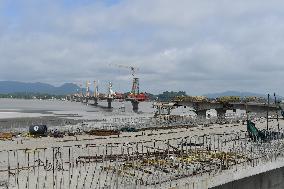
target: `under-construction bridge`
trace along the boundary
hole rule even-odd
[[[277,130],[278,134],[269,142],[252,141],[245,131],[230,133],[217,134],[205,135],[207,134],[167,139],[163,139],[145,140],[133,142],[120,142],[96,144],[91,142],[83,144],[54,146],[50,148],[18,149],[4,150],[0,151],[0,166],[1,186],[8,188],[27,188],[31,189],[44,188],[121,188],[171,188],[175,187],[184,188],[210,188],[210,181],[224,172],[248,169],[258,166],[266,162],[275,161],[284,157],[284,153],[283,130]]]

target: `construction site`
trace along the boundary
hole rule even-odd
[[[81,102],[87,104],[91,104],[95,106],[97,106],[99,101],[107,101],[107,108],[112,108],[112,103],[114,100],[129,101],[130,101],[133,107],[133,112],[138,112],[139,106],[138,108],[139,102],[143,102],[148,100],[148,98],[147,94],[140,91],[139,83],[139,79],[136,75],[136,74],[139,69],[138,67],[122,65],[118,64],[111,64],[111,66],[115,66],[119,68],[123,68],[130,69],[132,77],[132,85],[131,90],[129,94],[125,95],[121,93],[113,91],[112,81],[111,83],[110,81],[107,87],[107,92],[106,94],[102,93],[99,92],[98,87],[98,81],[95,80],[93,83],[93,90],[94,88],[93,94],[91,94],[90,87],[91,84],[90,81],[86,81],[85,92],[85,94],[83,90],[83,83],[79,84],[80,88],[77,92],[68,96],[67,97],[68,100],[72,101]]]
[[[123,132],[108,132],[104,131],[60,138],[50,137],[37,138],[31,137],[17,137],[12,140],[7,139],[1,142],[1,159],[0,163],[1,187],[8,188],[191,188],[221,188],[222,184],[226,184],[245,177],[251,177],[283,166],[284,145],[283,140],[284,135],[283,128],[277,124],[283,125],[284,121],[269,120],[269,130],[265,130],[266,124],[265,119],[254,118],[255,125],[251,120],[244,124],[213,124],[207,127],[201,126],[190,126],[174,128],[162,128]],[[270,181],[264,184],[283,186],[283,182],[276,179],[275,183]]]
[[[282,180],[284,152],[284,134],[283,105],[275,95],[266,98],[228,96],[211,99],[201,96],[179,96],[166,103],[158,100],[149,103],[154,112],[148,115],[139,112],[139,105],[149,101],[147,93],[139,91],[139,79],[136,75],[137,68],[130,66],[117,65],[131,70],[132,84],[131,90],[126,96],[113,91],[110,81],[107,94],[103,94],[98,91],[98,82],[94,81],[94,91],[90,91],[90,82],[86,81],[85,92],[82,88],[73,94],[68,95],[66,103],[75,103],[81,106],[91,105],[95,108],[104,101],[108,104],[104,108],[109,109],[113,112],[111,117],[98,117],[101,119],[82,121],[78,114],[59,114],[64,117],[73,117],[73,120],[64,120],[64,125],[58,121],[52,126],[42,124],[30,125],[29,129],[17,127],[2,128],[0,135],[1,142],[0,161],[0,188],[31,189],[74,189],[99,188],[103,189],[122,188],[131,188],[206,189],[273,188],[277,189],[284,188],[284,184]],[[128,114],[123,107],[125,102],[131,102],[133,114]],[[174,114],[176,110],[183,110],[188,108],[190,113],[184,113]],[[123,105],[113,110],[113,102]]]

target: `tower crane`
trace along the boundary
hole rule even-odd
[[[100,96],[99,95],[98,88],[98,82],[94,80],[93,82],[94,86],[94,92],[93,96],[96,97]]]
[[[90,97],[90,83],[91,85],[90,81],[86,81],[86,97]]]
[[[148,98],[145,93],[140,93],[139,84],[139,79],[140,78],[136,77],[137,72],[139,69],[138,67],[125,65],[117,64],[111,64],[109,65],[115,66],[121,68],[123,68],[130,69],[132,77],[133,77],[132,86],[131,92],[130,93],[127,97],[127,99],[139,101],[144,101],[148,99]]]
[[[109,64],[112,66],[117,66],[115,67],[130,69],[131,73],[132,76],[135,77],[135,75],[139,70],[139,68],[137,67],[125,65],[119,64]]]

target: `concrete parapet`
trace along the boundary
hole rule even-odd
[[[206,114],[207,110],[205,109],[201,110],[197,110],[196,112],[198,120],[199,119],[206,119]]]
[[[283,189],[284,187],[284,178],[283,180],[284,172],[284,166],[280,168],[274,169],[266,172],[255,175],[241,179],[237,180],[218,186],[211,188],[212,189]]]

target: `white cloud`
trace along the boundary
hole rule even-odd
[[[193,94],[207,93],[211,91],[236,90],[250,90],[256,92],[266,92],[267,89],[284,94],[284,90],[279,88],[279,82],[284,72],[283,58],[284,40],[283,34],[284,28],[282,9],[284,2],[277,0],[268,1],[250,0],[231,1],[221,0],[214,1],[208,0],[203,1],[183,0],[178,1],[168,0],[126,0],[111,6],[100,3],[95,3],[70,8],[56,1],[40,1],[32,0],[27,3],[17,2],[18,13],[10,15],[0,14],[0,80],[41,81],[57,84],[76,81],[97,79],[105,83],[109,80],[113,81],[122,90],[128,90],[131,81],[127,81],[130,76],[130,72],[109,66],[109,62],[130,65],[140,66],[141,88],[151,92],[159,92],[165,90],[185,90]],[[0,10],[8,10],[7,1],[1,1]]]

